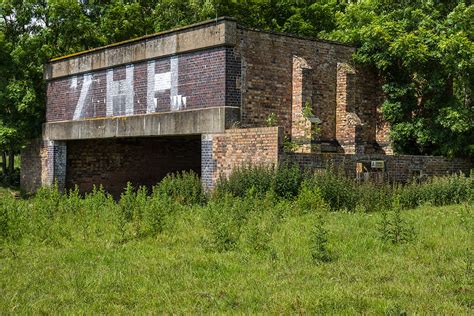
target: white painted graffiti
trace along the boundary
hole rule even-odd
[[[113,69],[107,70],[106,81],[106,116],[133,115],[133,102],[134,98],[133,83],[134,65],[130,65],[126,67],[126,75],[125,79],[114,81],[113,78]]]
[[[157,100],[156,93],[162,93],[170,89],[170,110],[175,111],[180,110],[186,107],[186,97],[178,94],[178,81],[179,71],[178,64],[179,66],[178,57],[172,57],[170,60],[170,71],[162,73],[155,73],[155,62],[151,60],[148,64],[147,69],[147,113],[154,113],[157,109]]]
[[[81,90],[80,94],[75,110],[73,117],[74,121],[83,117],[83,112],[86,99],[90,86],[92,82],[92,74],[85,74],[83,77],[83,81]],[[73,77],[71,81],[71,88],[76,89],[77,87],[77,77]]]
[[[178,57],[170,57],[170,72],[155,73],[155,61],[149,61],[147,65],[146,102],[146,113],[153,113],[157,111],[159,94],[169,91],[169,105],[171,111],[178,111],[186,108],[187,100],[185,96],[179,94],[178,89],[179,67],[179,62]],[[105,104],[106,116],[113,116],[134,115],[134,101],[135,96],[134,85],[134,65],[128,65],[125,69],[125,78],[120,80],[114,80],[114,69],[108,69],[106,72],[106,83]],[[99,83],[99,79],[94,80],[94,75],[90,73],[82,75],[82,85],[78,85],[78,76],[71,77],[69,88],[74,93],[80,86],[80,92],[73,116],[74,121],[86,117],[86,108],[89,103],[94,103],[94,96],[89,96],[89,93],[96,82]],[[96,103],[100,102],[96,99]]]

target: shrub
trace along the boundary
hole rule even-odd
[[[248,249],[251,251],[256,253],[261,252],[267,252],[270,248],[270,243],[272,236],[274,230],[277,225],[279,220],[278,216],[268,209],[263,212],[253,212],[249,217],[242,229],[240,241],[243,243],[243,248]]]
[[[207,241],[209,248],[219,251],[226,251],[235,249],[242,233],[245,228],[244,226],[248,224],[249,218],[253,217],[257,213],[266,213],[273,202],[270,194],[267,198],[256,198],[250,195],[242,198],[238,197],[234,197],[228,194],[219,199],[214,199],[206,206],[206,222],[210,233],[210,237]]]
[[[236,214],[235,200],[240,201],[240,199],[234,199],[227,196],[220,202],[212,202],[207,205],[207,216],[206,220],[210,233],[210,237],[207,241],[207,245],[210,249],[215,250],[220,252],[234,249],[240,236],[241,217]]]
[[[425,182],[420,184],[413,182],[397,189],[399,197],[400,204],[402,208],[414,208],[425,203],[429,203],[436,206],[460,203],[472,200],[474,189],[474,176],[465,177],[463,174],[455,174],[454,175],[439,177],[432,177]]]
[[[275,193],[282,198],[291,199],[297,196],[301,185],[303,180],[303,175],[301,170],[299,166],[295,164],[282,164],[275,171],[273,183],[272,187]]]
[[[357,199],[356,186],[354,182],[345,177],[328,170],[314,172],[310,178],[306,180],[304,185],[311,188],[318,188],[324,201],[328,203],[331,210],[350,210],[357,205]]]
[[[296,200],[296,204],[300,213],[304,214],[316,211],[325,211],[329,210],[329,207],[323,198],[319,188],[314,186],[313,188],[309,187],[307,182],[304,182],[302,186],[299,194]]]
[[[391,208],[393,197],[393,187],[389,185],[367,182],[365,183],[359,184],[354,187],[355,191],[355,198],[357,202],[357,206],[361,211],[368,212],[377,212],[389,209]]]
[[[152,235],[163,232],[168,221],[170,216],[177,211],[180,204],[176,202],[173,202],[169,196],[164,196],[159,193],[159,187],[155,186],[153,192],[146,205],[144,209],[143,219],[144,221],[144,230],[145,234],[150,234]]]
[[[227,194],[237,197],[244,197],[251,191],[253,195],[262,196],[273,190],[277,196],[290,199],[297,195],[303,179],[302,173],[298,165],[284,164],[275,168],[268,166],[247,166],[236,168],[229,177],[221,177],[216,184],[215,197],[219,198]]]
[[[3,242],[15,242],[21,239],[27,232],[25,228],[25,224],[30,220],[26,211],[28,211],[24,209],[24,203],[19,202],[11,197],[7,196],[0,199],[0,244]]]
[[[420,188],[420,184],[414,183],[410,183],[403,186],[399,186],[395,191],[397,192],[399,199],[400,206],[404,209],[411,209],[416,207],[423,203],[422,192]]]
[[[184,205],[201,204],[205,203],[206,199],[205,193],[198,175],[192,171],[184,171],[180,172],[169,174],[160,182],[154,190],[155,194],[168,197],[173,201]]]
[[[217,182],[215,190],[215,197],[221,197],[227,194],[237,197],[244,197],[251,189],[256,195],[262,196],[267,192],[271,190],[273,178],[274,178],[274,168],[267,166],[249,166],[247,167],[243,166],[233,170],[229,177],[220,177]]]
[[[422,189],[422,198],[425,202],[429,202],[435,206],[460,203],[468,200],[472,192],[474,184],[474,177],[466,177],[461,174],[456,174],[451,176],[439,177],[434,177],[419,187]]]
[[[142,235],[141,224],[144,210],[147,204],[148,197],[147,196],[147,191],[145,187],[140,187],[136,192],[130,182],[128,182],[124,192],[121,195],[118,205],[119,212],[118,227],[122,237],[122,239],[128,239]]]

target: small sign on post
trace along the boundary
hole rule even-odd
[[[384,161],[382,160],[374,160],[376,161],[371,161],[371,168],[374,169],[384,169],[385,165],[384,166]]]

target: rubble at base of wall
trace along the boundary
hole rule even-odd
[[[474,167],[474,163],[471,159],[453,158],[449,158],[438,156],[400,155],[386,155],[342,154],[313,154],[291,153],[280,154],[279,161],[283,161],[296,163],[301,167],[305,169],[321,169],[332,168],[336,170],[344,172],[346,176],[357,178],[357,171],[368,174],[378,174],[382,175],[385,181],[402,183],[407,182],[416,177],[423,177],[440,176],[458,173],[469,175]]]

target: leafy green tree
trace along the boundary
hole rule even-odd
[[[360,46],[355,56],[358,62],[376,68],[385,82],[383,87],[387,98],[382,108],[384,116],[391,125],[391,137],[397,152],[415,154],[438,154],[450,156],[474,156],[474,110],[472,98],[474,54],[473,35],[474,7],[462,1],[395,1],[367,0],[348,5],[345,11],[338,13],[338,21],[336,29],[326,37],[354,43]]]
[[[87,7],[74,0],[29,0],[25,1],[17,0],[0,0],[0,71],[1,75],[0,80],[0,148],[3,157],[10,156],[8,169],[3,162],[3,172],[13,172],[14,155],[31,139],[39,135],[44,118],[45,102],[45,87],[43,79],[43,64],[52,57],[74,52],[103,44],[94,24],[86,15]]]

